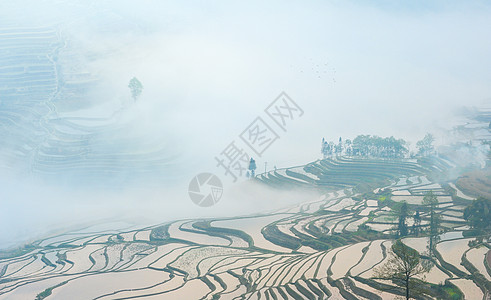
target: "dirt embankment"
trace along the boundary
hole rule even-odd
[[[456,182],[456,186],[465,193],[473,196],[486,198],[491,199],[491,166],[488,165],[487,167],[483,169],[470,172],[465,174],[458,178]]]

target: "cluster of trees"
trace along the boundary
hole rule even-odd
[[[432,268],[431,261],[425,261],[421,260],[420,255],[417,251],[403,244],[400,239],[410,235],[418,236],[424,232],[429,236],[428,248],[429,252],[428,256],[432,256],[432,254],[441,231],[440,229],[441,217],[437,212],[438,202],[436,195],[429,191],[424,196],[420,209],[427,212],[429,224],[423,232],[421,225],[421,210],[416,210],[415,212],[411,211],[407,202],[403,201],[397,204],[394,209],[398,218],[396,229],[397,240],[392,247],[391,255],[389,260],[375,271],[375,277],[385,279],[391,279],[395,284],[404,288],[406,299],[409,299],[419,294],[418,287],[422,280],[416,278],[429,271]],[[413,218],[413,226],[409,227],[408,222],[409,218]]]
[[[321,147],[321,154],[322,154],[324,158],[336,156],[345,155],[351,156],[352,154],[352,143],[350,139],[346,139],[343,144],[343,140],[341,136],[337,144],[332,141],[329,142],[323,138],[322,140]]]
[[[328,141],[323,137],[321,145],[321,152],[324,158],[342,156],[340,155],[367,157],[392,158],[402,158],[407,156],[409,152],[408,146],[409,144],[403,139],[397,139],[392,136],[390,137],[381,137],[374,135],[358,135],[354,140],[346,139],[343,141],[342,137],[339,137],[338,142]],[[435,138],[428,132],[423,139],[417,142],[416,146],[418,149],[418,155],[423,156],[433,155],[435,151],[433,144]]]
[[[416,147],[418,148],[418,154],[421,156],[426,156],[430,155],[434,153],[434,148],[433,143],[435,139],[432,134],[427,133],[424,138],[416,143]]]
[[[480,197],[465,208],[464,213],[464,218],[468,223],[469,226],[474,230],[476,235],[478,236],[478,240],[482,241],[483,237],[489,238],[491,235],[491,200],[486,198]]]
[[[438,205],[438,200],[435,194],[431,190],[424,195],[422,203],[422,210],[418,209],[414,212],[410,210],[406,201],[399,202],[395,209],[398,218],[398,222],[396,230],[396,234],[399,239],[409,235],[418,236],[423,233],[426,233],[429,237],[429,244],[428,246],[430,254],[432,252],[441,232],[440,224],[442,219],[440,214],[437,213]],[[425,226],[425,230],[422,229],[421,222],[422,220],[421,213],[423,211],[427,212],[428,225]],[[408,222],[409,218],[413,218],[413,223],[412,227],[409,227]]]
[[[421,213],[419,209],[414,212],[410,211],[409,207],[406,201],[401,201],[395,208],[398,217],[397,232],[397,237],[401,238],[410,235],[419,236],[423,231],[421,228]],[[424,209],[428,212],[429,222],[426,232],[430,237],[430,246],[429,244],[430,251],[433,249],[435,241],[440,233],[441,216],[436,211],[438,207],[438,201],[436,196],[431,190],[424,195],[422,203]],[[413,219],[413,224],[411,229],[408,224],[408,219],[412,217]]]
[[[431,261],[421,259],[420,254],[415,250],[403,244],[400,239],[401,238],[410,234],[419,235],[421,220],[420,212],[418,210],[413,216],[410,211],[407,203],[403,200],[396,209],[398,216],[397,235],[399,239],[392,245],[392,251],[387,262],[375,270],[375,278],[387,279],[404,288],[406,300],[420,295],[420,288],[423,281],[421,275],[429,271],[432,266]],[[470,226],[475,232],[478,241],[482,242],[482,238],[489,238],[491,234],[491,199],[486,199],[481,197],[471,203],[464,211],[464,217]],[[436,244],[440,233],[441,215],[437,213],[438,203],[437,197],[431,191],[425,194],[422,204],[428,213],[428,228],[426,232],[429,236],[429,256],[432,256],[433,251]],[[409,229],[407,221],[410,216],[414,218],[412,230]]]
[[[343,140],[341,136],[337,142],[339,143],[329,142],[323,138],[321,148],[321,152],[325,158],[335,156],[345,155],[350,156],[393,158],[400,158],[405,157],[408,153],[407,142],[402,139],[397,139],[392,136],[383,138],[378,136],[364,135],[358,135],[353,141],[346,139],[343,144]]]
[[[463,217],[467,222],[470,228],[474,229],[474,234],[481,240],[485,237],[491,237],[491,200],[486,198],[480,197],[465,208]],[[421,228],[421,218],[419,209],[414,214],[410,210],[406,201],[402,201],[394,208],[398,216],[397,233],[397,237],[402,238],[409,235],[413,235],[417,236],[424,231]],[[426,232],[429,237],[429,247],[430,253],[434,248],[436,243],[441,232],[441,226],[442,217],[437,211],[439,203],[436,195],[431,190],[425,194],[422,204],[427,214],[428,223]],[[412,217],[413,219],[413,226],[409,228],[407,220]]]
[[[475,235],[482,239],[483,236],[491,235],[491,200],[486,198],[480,197],[465,208],[463,215],[468,224],[474,231]],[[393,207],[398,219],[396,230],[396,237],[401,238],[411,235],[417,236],[424,232],[421,228],[421,220],[420,209],[414,212],[410,211],[409,207],[406,201],[402,201]],[[422,203],[423,208],[427,213],[428,224],[425,232],[434,239],[432,242],[430,238],[430,250],[434,249],[434,244],[438,241],[437,238],[441,231],[440,224],[441,226],[442,217],[437,211],[439,203],[436,195],[431,190],[424,195]],[[412,227],[408,227],[408,220],[413,217],[413,223]]]
[[[397,139],[392,136],[383,138],[378,136],[364,135],[358,135],[353,141],[353,155],[366,156],[378,157],[387,158],[401,158],[406,156],[409,151],[407,147],[407,142],[402,139]]]

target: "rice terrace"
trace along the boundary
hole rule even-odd
[[[166,300],[399,299],[491,300],[491,4],[484,0],[456,1],[232,1],[22,0],[0,3],[0,300],[162,299]]]
[[[491,274],[490,266],[489,223],[482,230],[466,220],[466,209],[480,193],[489,193],[489,189],[474,191],[473,174],[449,179],[446,174],[469,167],[442,154],[408,158],[384,158],[372,156],[326,154],[326,158],[301,166],[262,173],[246,184],[263,185],[278,189],[315,189],[319,191],[318,199],[262,214],[216,219],[187,219],[141,228],[123,222],[95,225],[36,241],[12,252],[2,252],[0,297],[4,299],[73,299],[72,295],[83,294],[86,299],[134,299],[143,297],[152,299],[219,299],[391,299],[404,294],[404,289],[396,279],[381,278],[375,271],[394,255],[392,248],[397,238],[406,246],[419,252],[421,261],[427,265],[427,271],[413,279],[418,285],[418,299],[484,299],[489,297]],[[433,196],[435,203],[425,201]],[[459,149],[455,145],[447,151]],[[439,223],[433,224],[437,215]]]

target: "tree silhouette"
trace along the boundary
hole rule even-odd
[[[385,264],[375,270],[375,278],[391,280],[396,284],[404,287],[406,299],[416,296],[418,290],[417,285],[420,285],[422,280],[416,281],[415,277],[429,271],[422,265],[419,253],[415,250],[405,245],[398,239],[392,246],[392,251],[388,260]]]
[[[256,164],[255,160],[252,158],[251,158],[249,163],[248,170],[250,170],[251,173],[250,176],[252,178],[256,177],[255,176]]]
[[[434,195],[432,191],[427,192],[423,198],[422,204],[429,207],[430,212],[429,229],[428,229],[430,237],[429,246],[430,254],[433,250],[434,246],[437,241],[439,232],[439,228],[441,221],[441,216],[435,212],[439,204],[436,195]]]
[[[426,156],[430,154],[434,151],[433,143],[435,139],[430,133],[427,133],[424,138],[416,143],[416,145],[419,150],[419,154],[423,156]]]
[[[138,99],[142,92],[143,88],[143,86],[139,80],[135,77],[133,77],[130,81],[128,85],[129,88],[133,99],[135,101]]]
[[[402,201],[400,205],[399,212],[398,231],[398,237],[403,237],[408,235],[408,228],[406,220],[409,214],[409,212],[408,205],[406,201]]]
[[[413,223],[412,230],[412,234],[415,234],[413,235],[418,236],[420,231],[421,221],[420,211],[418,209],[413,217],[414,222]]]
[[[464,219],[466,219],[470,227],[476,230],[478,235],[489,234],[491,229],[491,200],[480,197],[476,200],[473,201],[470,205],[465,208],[464,213]],[[479,237],[479,240],[482,240],[482,237]]]

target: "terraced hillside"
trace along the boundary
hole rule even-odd
[[[368,191],[378,187],[382,187],[395,184],[400,177],[412,177],[413,181],[408,181],[411,183],[429,183],[428,179],[420,176],[425,175],[432,177],[438,177],[442,174],[446,174],[448,170],[456,167],[455,163],[449,161],[439,157],[423,158],[411,160],[405,159],[389,160],[385,159],[369,158],[338,157],[334,159],[329,159],[319,160],[304,166],[280,169],[258,175],[259,180],[271,186],[280,188],[297,187],[314,187],[328,190],[351,189],[353,188],[358,191]]]
[[[143,228],[124,223],[102,224],[40,240],[14,253],[2,253],[3,257],[0,261],[0,299],[183,299],[392,299],[404,291],[391,282],[374,278],[373,268],[385,262],[391,249],[397,220],[394,212],[399,201],[406,200],[412,210],[421,209],[421,224],[417,225],[420,233],[403,239],[404,243],[422,253],[425,261],[433,266],[426,276],[425,299],[485,299],[489,298],[491,271],[489,267],[489,244],[468,243],[475,239],[468,236],[469,229],[465,224],[462,214],[464,206],[471,199],[456,187],[453,182],[432,182],[425,174],[447,165],[443,163],[431,166],[410,162],[357,161],[350,159],[335,161],[319,161],[305,166],[302,171],[298,168],[262,175],[264,181],[275,185],[286,184],[322,186],[323,182],[336,183],[318,199],[284,208],[267,214],[220,219],[181,220]],[[442,226],[445,232],[438,237],[435,249],[430,255],[427,248],[428,238],[425,232],[429,219],[429,212],[421,203],[425,191],[433,191],[439,202],[437,211],[442,217]],[[355,189],[362,184],[388,183],[368,192],[360,193]],[[345,175],[344,182],[330,180],[330,171]],[[381,170],[371,178],[363,173],[368,169]]]
[[[175,158],[163,141],[151,142],[146,137],[132,136],[128,133],[134,124],[125,121],[120,117],[126,111],[120,107],[104,117],[96,117],[91,109],[98,109],[89,97],[91,88],[95,86],[97,79],[77,62],[81,59],[68,39],[58,27],[28,28],[20,28],[10,24],[0,24],[0,63],[0,138],[3,142],[0,146],[0,169],[5,173],[23,177],[31,177],[56,182],[75,182],[79,184],[104,185],[105,187],[139,180],[141,184],[148,183],[152,179],[160,184],[165,179],[169,179],[169,169]]]

